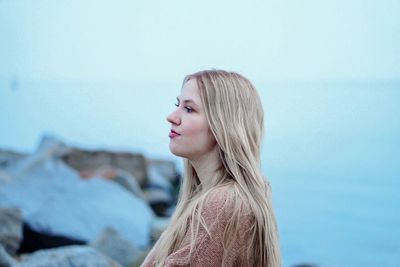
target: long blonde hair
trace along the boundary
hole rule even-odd
[[[211,189],[202,191],[200,181],[189,160],[184,159],[185,171],[177,207],[170,224],[159,240],[155,258],[156,266],[162,266],[167,256],[179,248],[185,235],[189,230],[192,234],[190,254],[194,251],[196,238],[200,225],[208,231],[200,216],[203,205],[213,188],[226,185],[230,186],[231,198],[233,210],[231,219],[225,229],[223,243],[225,251],[233,246],[235,234],[239,228],[241,216],[248,211],[252,214],[253,220],[247,252],[247,261],[249,266],[261,266],[272,267],[281,266],[277,225],[272,207],[270,190],[269,185],[263,177],[260,168],[260,146],[262,141],[264,116],[261,102],[256,90],[249,80],[237,73],[218,70],[206,70],[189,75],[184,79],[184,83],[191,79],[196,79],[200,96],[211,131],[217,141],[220,162],[221,166],[211,180]],[[227,253],[223,252],[222,265],[226,262]]]

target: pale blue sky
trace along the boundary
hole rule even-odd
[[[185,74],[206,67],[214,67],[238,70],[259,81],[282,80],[322,80],[400,79],[400,0],[359,0],[253,1],[130,1],[126,0],[104,1],[1,0],[0,5],[0,76],[6,80],[16,76],[20,79],[69,80],[177,81]]]

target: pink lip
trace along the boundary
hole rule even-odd
[[[169,134],[169,136],[171,139],[176,137],[180,135],[181,134],[179,134],[173,130],[171,130]]]

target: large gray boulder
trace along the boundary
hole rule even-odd
[[[69,237],[89,242],[95,239],[105,228],[110,227],[115,229],[130,242],[140,247],[146,247],[150,244],[151,224],[154,216],[153,212],[146,202],[115,183],[102,178],[97,178],[82,180],[77,172],[63,162],[60,158],[68,149],[61,143],[46,139],[42,143],[37,152],[20,160],[9,166],[4,170],[11,179],[3,183],[0,187],[0,205],[17,207],[21,210],[24,219],[36,231]]]
[[[99,252],[95,249],[88,246],[69,246],[60,248],[41,250],[33,253],[24,257],[20,263],[14,265],[13,267],[121,267],[121,265],[113,260],[105,256]]]
[[[22,240],[22,225],[23,227],[22,216],[20,210],[16,208],[10,208],[0,207],[0,243],[4,248],[9,255],[15,255],[16,251],[17,251]]]

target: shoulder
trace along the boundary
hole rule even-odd
[[[202,210],[202,214],[211,216],[214,218],[218,217],[220,219],[232,220],[232,215],[236,214],[238,218],[250,215],[250,210],[247,206],[247,202],[241,194],[239,193],[237,188],[232,184],[221,186],[212,189],[208,192],[205,198],[204,203]]]
[[[210,204],[216,204],[223,203],[230,200],[233,190],[232,186],[220,186],[215,188],[214,188],[209,191],[206,196],[206,201]]]
[[[197,208],[200,213],[202,217],[205,221],[210,223],[216,220],[220,220],[225,218],[225,216],[221,216],[226,214],[229,208],[231,200],[231,189],[225,186],[220,186],[211,189],[204,193],[204,194],[199,201],[197,205]]]
[[[234,199],[234,190],[233,186],[223,185],[225,186],[220,186],[212,189],[208,192],[207,193],[204,200],[204,205],[208,208],[206,209],[216,210],[220,211],[224,209],[228,209],[233,205]]]

